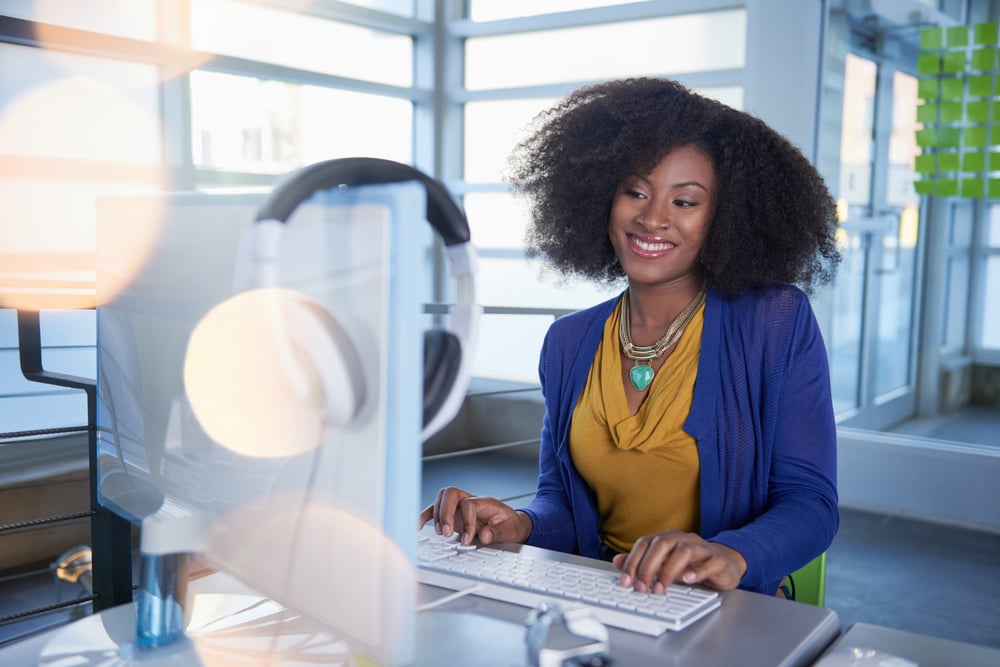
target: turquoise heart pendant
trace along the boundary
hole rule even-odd
[[[654,371],[649,365],[635,365],[630,371],[629,375],[632,386],[638,391],[643,391],[649,386],[653,379],[654,375]]]

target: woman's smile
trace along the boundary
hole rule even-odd
[[[676,247],[673,243],[661,239],[657,237],[640,236],[633,234],[628,234],[627,236],[631,250],[636,254],[642,257],[649,258],[657,258],[662,256],[670,250]]]

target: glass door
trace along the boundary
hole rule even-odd
[[[919,284],[919,200],[913,189],[917,93],[917,79],[888,63],[852,53],[846,57],[841,140],[838,209],[842,224],[840,241],[844,260],[833,288],[833,313],[830,349],[834,402],[839,421],[845,425],[874,429],[888,427],[914,414]]]

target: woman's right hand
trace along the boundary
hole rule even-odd
[[[491,497],[479,497],[457,487],[445,487],[438,491],[435,502],[421,512],[419,529],[432,519],[436,533],[448,537],[455,533],[459,534],[462,544],[469,545],[477,537],[482,545],[498,542],[524,543],[531,534],[532,524],[530,517]]]

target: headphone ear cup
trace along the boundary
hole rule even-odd
[[[289,322],[289,333],[294,354],[302,360],[307,374],[315,378],[325,407],[325,412],[328,425],[338,427],[346,425],[356,416],[363,402],[365,382],[359,356],[352,342],[339,322],[318,302],[300,293],[296,293],[290,305]]]
[[[439,329],[432,329],[425,332],[424,337],[423,408],[423,425],[425,426],[431,422],[440,410],[454,387],[460,369],[462,358],[462,346],[459,337],[450,331]]]
[[[329,428],[347,425],[360,410],[365,396],[365,383],[360,361],[348,335],[321,304],[298,292],[280,288],[262,288],[239,293],[210,310],[192,331],[185,355],[183,374],[185,390],[190,406],[206,434],[225,447],[248,456],[269,458],[297,455],[321,445]]]

